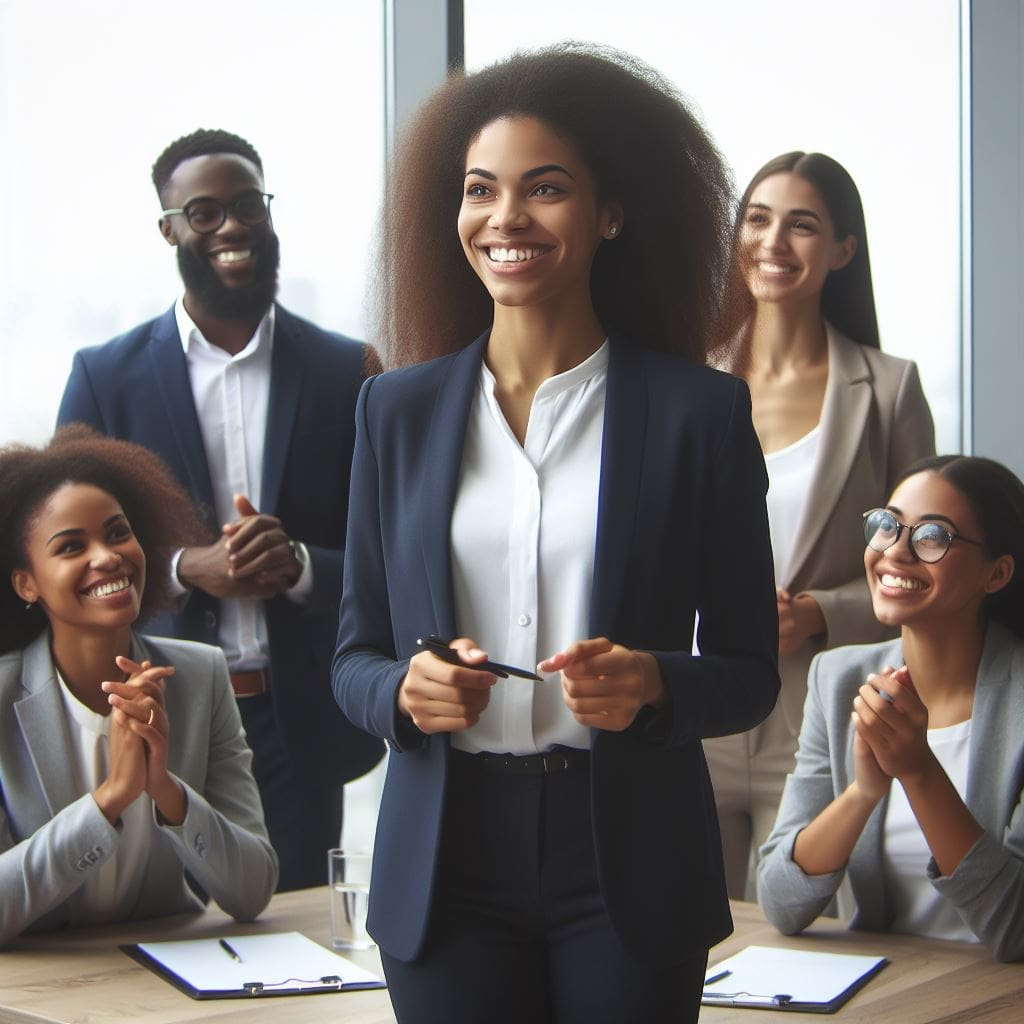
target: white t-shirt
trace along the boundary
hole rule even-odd
[[[902,786],[894,782],[891,787],[884,825],[882,868],[883,876],[896,912],[892,927],[895,932],[918,934],[941,939],[977,942],[977,937],[965,924],[953,906],[938,894],[925,872],[932,855]],[[971,724],[969,720],[942,728],[927,730],[928,744],[961,798],[966,794]]]
[[[821,431],[819,424],[797,441],[783,449],[764,455],[769,479],[769,487],[766,500],[776,580],[780,587],[787,576],[805,506],[813,497],[810,493],[813,476],[817,461]]]

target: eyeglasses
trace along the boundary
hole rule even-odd
[[[192,230],[201,234],[211,233],[218,230],[224,223],[229,214],[245,226],[254,226],[266,222],[270,215],[270,202],[273,198],[273,194],[262,193],[253,189],[242,193],[228,206],[213,198],[202,197],[191,200],[182,208],[172,208],[161,210],[161,217],[177,214],[184,214]]]
[[[953,542],[958,540],[978,546],[984,546],[982,542],[968,538],[958,533],[951,533],[936,522],[925,522],[912,527],[898,521],[893,513],[886,509],[877,508],[863,513],[865,539],[868,547],[876,551],[883,552],[897,543],[903,530],[909,530],[910,548],[915,558],[926,563],[936,563],[945,556]]]

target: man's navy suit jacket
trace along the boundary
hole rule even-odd
[[[749,729],[768,715],[778,695],[776,601],[765,502],[767,479],[761,450],[751,424],[749,392],[741,380],[673,357],[634,348],[613,336],[609,362],[589,634],[654,653],[670,696],[667,710],[645,709],[625,732],[593,730],[591,767],[594,834],[601,891],[613,925],[625,945],[650,963],[670,965],[723,939],[731,929],[714,799],[700,739]],[[397,711],[397,692],[419,637],[429,633],[458,636],[450,555],[450,526],[471,402],[477,389],[486,336],[456,354],[373,378],[364,385],[359,399],[344,591],[333,680],[336,697],[349,718],[393,747],[378,823],[369,929],[386,952],[402,960],[415,959],[429,940],[428,929],[443,814],[449,744],[447,735],[425,736]],[[694,614],[699,608],[702,658],[691,657]]]
[[[279,517],[288,536],[307,545],[313,569],[314,588],[307,604],[296,604],[282,594],[266,602],[275,714],[288,751],[299,770],[325,772],[345,782],[364,773],[383,756],[383,743],[354,728],[340,712],[330,693],[329,672],[336,634],[342,576],[351,461],[354,441],[354,408],[362,377],[363,346],[338,334],[328,333],[276,306],[260,511]],[[160,456],[191,495],[214,534],[220,536],[207,462],[185,359],[173,309],[109,342],[77,352],[58,415],[58,423],[83,422],[106,434],[143,445]],[[169,624],[163,619],[152,625],[177,637],[214,644],[218,642],[219,600],[195,590]]]

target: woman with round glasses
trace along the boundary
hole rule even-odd
[[[792,768],[810,661],[817,652],[837,645],[882,640],[888,634],[872,616],[857,541],[838,525],[885,499],[899,473],[912,462],[934,452],[933,424],[914,363],[880,352],[863,208],[855,182],[839,163],[822,153],[793,152],[774,158],[757,171],[741,199],[734,231],[732,304],[740,325],[729,329],[714,361],[745,378],[751,391],[753,421],[765,455],[770,483],[767,500],[777,589],[781,696],[770,719],[745,735],[710,740],[705,745],[720,818],[730,896],[744,898],[750,857],[772,829],[786,775]]]
[[[191,502],[159,459],[143,447],[104,437],[78,424],[60,429],[43,449],[15,445],[0,450],[0,571],[6,582],[0,590],[0,947],[26,930],[45,930],[201,910],[210,898],[238,920],[254,918],[266,905],[278,880],[278,862],[267,835],[246,742],[222,651],[203,644],[145,637],[136,632],[137,621],[171,604],[169,559],[177,548],[206,538]]]
[[[998,960],[1024,959],[1024,570],[1024,485],[1003,466],[981,457],[942,456],[922,461],[903,474],[885,508],[864,514],[864,562],[875,614],[881,623],[900,628],[900,639],[888,643],[846,647],[820,654],[812,665],[795,772],[788,779],[775,828],[762,851],[757,893],[767,917],[785,934],[801,931],[822,912],[847,874],[857,903],[852,927],[985,943]]]

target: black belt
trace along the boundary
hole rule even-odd
[[[589,766],[590,750],[567,747],[557,747],[542,754],[520,755],[485,752],[473,754],[458,750],[451,751],[456,757],[454,763],[462,767],[475,767],[490,774],[519,775],[537,775],[568,771],[586,770]]]

